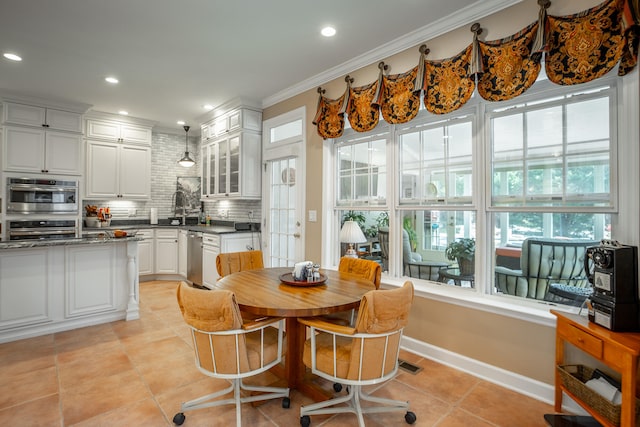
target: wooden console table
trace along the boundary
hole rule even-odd
[[[556,340],[556,365],[564,365],[564,343],[569,343],[600,361],[621,374],[621,393],[622,397],[620,426],[625,427],[635,426],[635,404],[637,388],[637,379],[638,359],[640,355],[640,333],[630,332],[613,332],[596,324],[581,316],[550,310],[557,317]],[[560,376],[556,368],[555,373],[555,412],[562,412],[562,395],[563,391],[580,405],[603,425],[615,427],[615,425],[595,411],[575,396],[563,386]]]

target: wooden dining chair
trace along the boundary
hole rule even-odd
[[[231,404],[235,405],[237,427],[241,427],[241,404],[245,403],[278,398],[283,398],[282,408],[290,408],[289,388],[251,386],[243,383],[243,379],[261,374],[282,361],[284,341],[284,320],[280,318],[264,318],[260,321],[246,322],[242,317],[233,292],[226,290],[208,290],[196,289],[181,281],[177,291],[177,300],[185,322],[190,326],[194,347],[196,367],[205,375],[229,381],[230,387],[181,404],[181,412],[176,413],[173,419],[174,424],[181,425],[185,422],[185,411]],[[227,394],[231,394],[229,398],[217,399]]]
[[[409,411],[409,402],[371,396],[362,387],[390,380],[396,375],[398,368],[398,358],[403,330],[407,324],[414,295],[413,283],[407,280],[402,287],[389,290],[373,290],[366,293],[362,298],[357,320],[354,327],[347,327],[327,322],[320,318],[301,318],[297,320],[311,329],[308,340],[304,343],[303,363],[311,369],[312,373],[328,380],[348,385],[348,395],[313,404],[302,406],[300,413],[300,423],[302,427],[309,427],[311,415],[343,413],[355,413],[360,427],[365,427],[363,414],[374,414],[392,411],[405,411],[405,420],[409,425],[416,422],[416,414]],[[370,402],[362,406],[361,401]]]
[[[253,251],[248,251],[225,253],[218,254],[216,258],[216,268],[219,276],[224,277],[230,274],[241,271],[264,268],[263,255],[262,251],[258,250],[251,250]]]

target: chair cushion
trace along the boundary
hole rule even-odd
[[[193,288],[182,281],[177,290],[177,295],[178,303],[184,319],[186,323],[195,328],[204,331],[212,332],[226,330],[237,329],[242,326],[242,318],[237,304],[233,292],[226,290],[205,290]]]
[[[216,258],[216,268],[220,278],[236,272],[264,268],[263,257],[262,251],[258,250],[248,251],[228,253],[221,253]]]
[[[320,371],[338,378],[347,378],[350,363],[351,345],[353,339],[340,336],[336,336],[336,373],[334,370],[333,340],[333,335],[321,332],[316,337],[316,368]],[[311,361],[311,343],[309,339],[304,343],[303,361],[306,366],[312,366]]]
[[[259,331],[252,332],[245,335],[246,339],[246,344],[247,354],[249,361],[249,368],[252,370],[258,369],[263,366],[277,359],[278,355],[278,329],[273,327],[268,327],[264,329],[264,359],[261,364],[261,335]],[[286,341],[283,341],[282,351],[286,348]]]
[[[344,272],[356,275],[369,280],[374,283],[376,289],[379,289],[381,278],[381,266],[376,261],[370,260],[347,257],[341,257],[338,269],[340,272]]]

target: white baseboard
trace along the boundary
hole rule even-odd
[[[554,386],[492,365],[449,351],[403,335],[401,348],[417,355],[470,374],[482,379],[551,405],[554,405]],[[580,406],[564,394],[562,411],[580,415],[589,415]]]

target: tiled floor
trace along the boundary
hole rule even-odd
[[[0,426],[171,426],[173,415],[179,410],[181,402],[209,393],[227,384],[223,381],[203,376],[195,367],[188,329],[182,319],[175,300],[176,282],[149,282],[141,284],[141,320],[122,321],[29,339],[0,345]],[[554,411],[551,406],[410,353],[404,352],[400,357],[423,368],[416,376],[402,371],[397,377],[381,386],[375,393],[410,401],[411,409],[417,416],[416,426],[515,427],[546,426],[542,415]],[[299,406],[311,402],[305,397],[292,391],[290,409],[282,409],[280,400],[274,400],[257,407],[246,404],[242,410],[243,425],[261,427],[271,426],[290,427],[299,425]],[[186,413],[185,427],[235,425],[235,410],[227,406]],[[349,413],[335,416],[312,417],[311,426],[357,426],[356,418]],[[401,412],[366,417],[367,426],[406,426]]]

